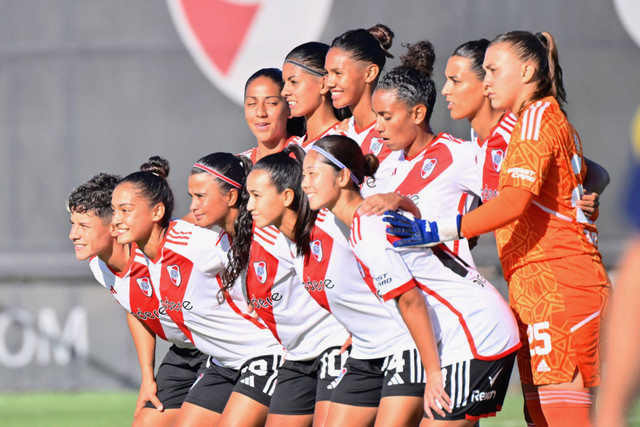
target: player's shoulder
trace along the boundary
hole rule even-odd
[[[380,240],[386,238],[386,226],[381,217],[382,216],[374,215],[365,216],[356,211],[350,227],[350,244],[355,247],[364,243],[368,246],[380,244]]]
[[[523,110],[518,119],[520,125],[520,129],[516,136],[521,140],[535,141],[544,140],[560,131],[568,129],[568,122],[565,115],[556,99],[552,97],[546,97],[531,104]]]
[[[253,236],[254,240],[263,246],[274,247],[278,241],[280,237],[281,233],[275,226],[270,226],[262,228],[253,226]]]
[[[173,220],[170,224],[166,232],[165,241],[165,247],[168,247],[175,251],[180,252],[195,247],[210,247],[219,245],[226,233],[222,233],[209,229],[200,227],[194,224],[181,220]]]

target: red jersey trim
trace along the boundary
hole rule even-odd
[[[176,223],[175,221],[171,221],[169,225],[161,242],[157,250],[157,253],[155,258],[150,261],[155,264],[162,258],[162,256],[163,250],[167,240],[170,231],[175,227]]]
[[[306,148],[310,145],[313,144],[323,137],[330,131],[338,126],[341,123],[338,121],[332,125],[324,131],[317,137],[315,139],[311,140],[308,139],[308,134],[304,134],[304,139],[300,144],[302,148]]]
[[[106,262],[104,263],[111,272],[117,277],[121,279],[125,277],[130,271],[136,256],[136,252],[137,246],[134,241],[129,248],[130,253],[129,258],[125,267],[122,271],[118,272],[114,270],[111,266],[109,266]]]
[[[397,297],[407,292],[420,284],[413,278],[407,282],[399,287],[392,290],[382,296],[384,301],[388,301]]]
[[[376,122],[376,120],[375,120],[368,125],[361,129],[359,129],[354,118],[353,123],[355,132],[360,135],[361,134],[369,131],[375,126]]]
[[[232,299],[228,291],[223,291],[224,296],[225,300],[236,314],[248,320],[260,329],[266,329],[268,328],[259,321],[248,314],[242,312],[235,303]],[[216,275],[216,279],[221,289],[223,289],[223,284],[219,274]]]

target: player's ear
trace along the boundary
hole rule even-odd
[[[320,94],[323,95],[327,94],[329,91],[329,89],[326,83],[327,77],[326,75],[322,77],[321,84]]]
[[[418,104],[412,108],[412,114],[415,125],[419,125],[426,120],[428,110],[426,105],[422,104]]]
[[[365,82],[370,84],[374,82],[378,77],[380,73],[380,68],[378,65],[374,64],[369,64],[366,69],[365,72]]]
[[[521,78],[523,83],[528,84],[526,83],[531,83],[536,79],[537,73],[535,66],[532,62],[526,62],[522,65],[521,74]]]
[[[338,184],[340,188],[346,188],[349,183],[350,183],[351,179],[351,174],[352,174],[351,170],[347,169],[342,169],[338,174]]]
[[[110,232],[110,236],[114,238],[116,238],[118,234],[117,228],[113,222],[110,222],[109,226]]]
[[[165,212],[165,207],[163,203],[158,203],[152,207],[152,221],[155,222],[160,222],[164,216]]]
[[[239,190],[234,188],[233,188],[228,191],[227,196],[228,200],[227,201],[227,206],[230,207],[234,207],[238,201],[239,199]]]
[[[289,188],[288,188],[284,190],[282,195],[283,199],[284,206],[288,208],[292,205],[294,200],[295,200],[295,194],[293,190]]]

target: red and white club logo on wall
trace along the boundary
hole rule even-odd
[[[310,41],[319,39],[326,24],[333,0],[315,0],[311,3],[298,0],[167,0],[173,21],[182,40],[200,69],[218,89],[235,102],[243,104],[244,85],[248,77],[260,68],[271,67],[281,68],[286,54],[297,45]]]

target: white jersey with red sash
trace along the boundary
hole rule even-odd
[[[350,245],[370,286],[374,286],[386,302],[417,286],[423,292],[435,333],[442,366],[448,365],[473,358],[483,360],[494,360],[502,358],[518,349],[520,344],[516,320],[509,306],[495,288],[475,270],[462,263],[444,244],[433,248],[414,248],[398,249],[393,247],[391,241],[396,238],[386,235],[386,225],[380,216],[361,216],[356,213],[351,226]]]
[[[302,285],[294,269],[294,256],[291,252],[288,241],[276,227],[258,228],[254,226],[254,233],[246,279],[247,297],[256,312],[287,351],[287,360],[312,360],[329,347],[342,346],[348,338],[348,334],[342,325],[328,312],[318,305]]]
[[[382,301],[377,295],[375,289],[367,285],[360,274],[356,260],[349,246],[348,238],[349,228],[338,221],[332,213],[323,208],[319,213],[311,237],[309,256],[296,257],[295,265],[297,273],[302,279],[304,287],[321,306],[332,313],[336,318],[352,335],[352,346],[351,357],[358,359],[372,359],[386,356],[400,350],[416,348],[407,329],[393,318],[382,305]],[[291,248],[295,252],[295,244]]]
[[[224,232],[220,233],[199,227],[181,220],[171,221],[167,229],[157,257],[153,260],[148,260],[153,284],[167,313],[191,340],[200,351],[212,357],[212,361],[221,366],[238,369],[249,359],[263,355],[283,355],[284,351],[265,325],[248,313],[248,305],[243,292],[244,283],[236,283],[229,292],[221,292],[222,286],[221,274],[225,266],[230,243],[229,235]]]
[[[105,263],[97,257],[92,257],[90,261],[90,267],[95,279],[109,291],[120,305],[127,311],[131,313],[143,322],[160,338],[168,341],[182,348],[193,348],[193,344],[180,329],[170,318],[160,303],[159,298],[151,283],[149,271],[146,264],[146,260],[144,256],[134,243],[131,247],[132,253],[125,269],[120,272],[116,272]]]
[[[442,218],[449,218],[458,214],[464,214],[477,205],[481,191],[480,173],[477,162],[477,150],[468,142],[455,138],[449,134],[439,133],[428,147],[411,158],[405,157],[404,152],[400,150],[392,155],[397,158],[391,177],[382,185],[386,192],[394,191],[413,200],[420,210],[422,217],[433,221]],[[471,266],[475,268],[467,240],[463,239],[446,243],[449,248]]]
[[[499,175],[501,168],[503,159],[505,158],[513,129],[516,123],[517,119],[512,113],[506,112],[495,126],[490,130],[487,138],[483,141],[479,141],[474,131],[471,131],[472,141],[479,148],[478,164],[482,174],[482,189],[481,193],[482,201],[486,202],[492,199],[498,195]]]

